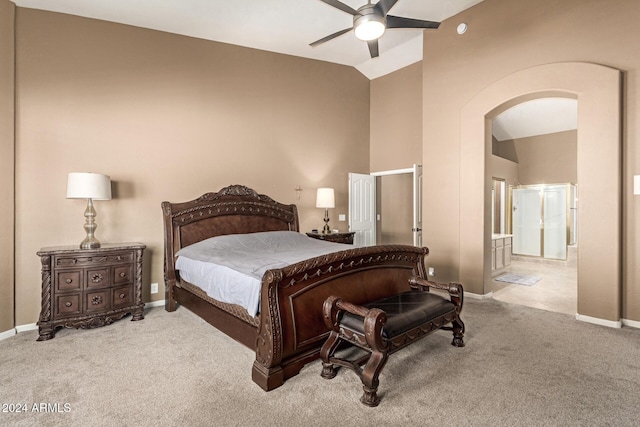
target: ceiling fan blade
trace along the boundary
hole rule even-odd
[[[386,16],[387,22],[386,28],[438,28],[440,24],[439,22],[428,21],[416,19],[400,17],[389,15]]]
[[[337,0],[320,0],[323,2],[340,10],[350,14],[355,16],[358,12],[354,9],[347,5]]]
[[[371,57],[371,58],[375,58],[379,56],[379,48],[378,41],[376,38],[375,40],[371,40],[367,42],[369,49]]]
[[[396,4],[398,0],[380,0],[376,5],[375,7],[381,12],[383,16],[386,16],[390,9]]]
[[[315,46],[335,38],[340,36],[352,30],[352,28],[346,28],[348,29],[341,30],[328,36],[322,38],[318,40],[311,43],[310,42],[310,46]]]

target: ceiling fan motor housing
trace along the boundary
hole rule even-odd
[[[356,15],[353,18],[353,27],[358,38],[365,41],[377,39],[383,34],[386,28],[386,18],[374,5],[368,4],[359,8]]]

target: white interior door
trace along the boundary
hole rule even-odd
[[[354,244],[358,246],[371,246],[376,244],[376,233],[375,208],[376,204],[375,177],[369,175],[353,173],[349,173],[349,230],[355,232],[354,239]]]

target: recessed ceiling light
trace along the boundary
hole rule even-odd
[[[468,27],[466,23],[460,23],[457,27],[457,33],[460,35],[464,34],[467,31]]]

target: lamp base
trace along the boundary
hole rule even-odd
[[[84,238],[86,239],[82,241],[80,245],[80,249],[96,249],[101,247],[101,246],[100,242],[96,239],[90,239]]]
[[[93,204],[91,197],[87,201],[87,207],[84,214],[85,216],[85,222],[84,227],[86,234],[85,238],[80,245],[80,249],[93,249],[100,248],[100,242],[95,238],[94,234],[97,227],[95,220],[96,213]]]
[[[330,234],[331,232],[331,231],[330,227],[328,223],[329,223],[328,209],[325,209],[325,215],[324,220],[325,224],[322,231],[323,234]]]

